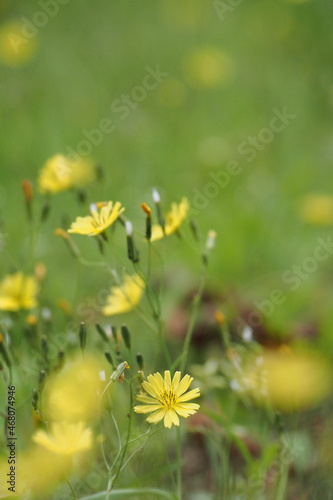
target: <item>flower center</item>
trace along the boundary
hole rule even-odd
[[[169,408],[173,407],[176,402],[176,398],[174,392],[171,390],[167,391],[165,391],[162,396],[163,402],[163,404]]]

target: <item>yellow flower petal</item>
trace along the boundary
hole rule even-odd
[[[172,388],[174,392],[178,386],[180,381],[181,373],[180,371],[176,371],[173,378],[172,383]]]
[[[137,413],[148,413],[153,412],[153,411],[162,409],[162,405],[158,404],[154,404],[156,405],[142,405],[134,407],[134,411]]]
[[[175,203],[172,204],[170,212],[166,216],[165,220],[164,233],[161,226],[157,224],[152,224],[152,234],[151,241],[155,241],[163,238],[165,234],[167,236],[177,231],[183,221],[186,217],[189,210],[189,204],[188,199],[184,197],[179,204]]]
[[[142,385],[146,392],[152,396],[154,398],[158,398],[160,395],[159,391],[150,383],[146,381],[145,380],[142,384]]]
[[[171,388],[171,377],[169,369],[164,372],[164,387],[166,391],[169,391]]]
[[[70,189],[70,188],[84,186],[93,180],[94,176],[94,172],[93,165],[89,162],[85,160],[71,160],[60,154],[58,154],[48,159],[40,172],[38,180],[39,189],[41,193],[51,193],[53,194]]]
[[[91,448],[92,444],[92,433],[90,428],[85,428],[83,423],[81,422],[73,424],[66,422],[62,422],[58,423],[51,424],[51,433],[49,434],[43,430],[38,430],[33,436],[33,441],[54,453],[62,455],[71,455],[84,450]]]
[[[163,419],[166,412],[166,409],[163,408],[163,409],[157,411],[153,413],[147,418],[147,422],[150,423],[157,423]]]
[[[74,233],[91,236],[95,236],[105,231],[109,226],[113,224],[125,209],[126,208],[121,208],[120,202],[116,202],[114,206],[112,201],[109,201],[106,206],[102,206],[99,213],[97,209],[91,207],[91,215],[84,217],[77,217],[76,221],[73,223],[67,233]]]
[[[145,284],[142,278],[138,275],[126,275],[123,284],[119,286],[112,287],[110,295],[106,298],[106,304],[103,308],[102,312],[106,316],[121,314],[131,311],[134,307],[138,305],[144,293],[145,288]]]
[[[156,399],[153,398],[148,396],[141,395],[137,395],[136,398],[138,401],[143,403],[150,404],[156,404]]]
[[[22,272],[18,272],[11,275],[7,275],[0,283],[0,310],[15,311],[22,309],[32,309],[37,306],[36,296],[39,289],[36,279],[32,276],[25,276]]]
[[[178,387],[176,391],[176,396],[179,397],[188,389],[193,380],[193,378],[186,374],[180,382]]]
[[[200,393],[199,388],[197,388],[190,391],[183,395],[178,398],[177,399],[178,402],[185,402],[198,397],[200,396]]]

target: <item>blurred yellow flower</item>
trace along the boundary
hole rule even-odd
[[[317,225],[328,226],[333,224],[333,197],[328,195],[320,194],[310,194],[305,196],[301,202],[299,209],[299,213],[302,220],[307,223]]]
[[[19,67],[29,62],[35,55],[37,48],[37,37],[28,38],[22,34],[22,23],[15,20],[13,20],[3,24],[0,28],[0,62],[5,65],[11,67]]]
[[[112,286],[110,295],[107,298],[107,302],[102,311],[105,316],[108,316],[125,313],[131,310],[139,304],[145,289],[145,284],[143,280],[139,275],[135,274],[136,275],[125,275],[123,283],[119,286]]]
[[[287,351],[284,349],[280,351],[269,351],[264,353],[264,355],[256,360],[260,359],[261,363],[248,363],[244,368],[244,375],[238,377],[239,385],[243,385],[252,396],[260,402],[267,402],[275,409],[288,412],[303,409],[314,406],[319,403],[324,397],[328,395],[331,389],[331,374],[326,361],[314,354],[308,354],[299,352]]]
[[[267,371],[267,394],[272,406],[282,410],[289,411],[310,407],[319,403],[329,392],[331,388],[331,374],[329,369],[325,360],[320,358],[313,354],[293,353],[288,354],[283,353],[271,353],[266,355],[264,359],[264,367]]]
[[[162,227],[158,224],[154,224],[152,227],[152,234],[151,241],[155,241],[161,239],[166,235],[167,236],[177,231],[179,227],[186,217],[189,210],[189,203],[185,196],[179,204],[173,203],[171,207],[171,211],[166,215],[164,233]]]
[[[78,187],[86,185],[94,179],[94,170],[92,164],[86,160],[77,161],[71,160],[60,154],[58,154],[47,160],[47,161],[41,170],[38,179],[39,189],[41,193],[56,193],[67,190],[74,187]]]
[[[147,422],[156,424],[163,419],[165,428],[171,428],[172,424],[179,426],[179,415],[184,418],[196,413],[200,406],[197,404],[187,402],[200,396],[200,392],[198,388],[192,390],[185,394],[193,380],[189,375],[185,375],[180,381],[181,373],[176,371],[171,382],[170,370],[164,371],[164,379],[158,372],[153,375],[148,375],[147,380],[142,383],[143,389],[151,396],[138,395],[137,400],[145,404],[133,408],[136,413],[153,413],[147,418]]]
[[[86,421],[96,416],[96,408],[98,405],[98,397],[102,387],[102,383],[100,379],[99,374],[101,367],[98,359],[86,357],[84,361],[81,358],[68,361],[61,371],[49,380],[45,388],[44,403],[44,411],[46,419],[56,421],[61,421],[66,420],[72,422]]]
[[[92,447],[92,432],[90,428],[87,428],[83,422],[73,423],[64,422],[51,423],[51,433],[49,434],[45,431],[41,429],[35,432],[32,438],[34,442],[54,453],[61,455],[72,455],[81,451],[87,450]]]
[[[22,452],[17,455],[15,464],[16,470],[15,498],[25,498],[30,497],[32,493],[38,493],[38,498],[50,498],[53,490],[59,486],[59,481],[64,480],[70,474],[72,465],[70,456],[63,456],[52,453],[45,448],[35,446],[30,449]],[[9,498],[8,493],[9,484],[4,481],[0,481],[0,498]],[[8,458],[0,463],[0,476],[5,478],[9,471]]]
[[[13,274],[5,276],[3,280],[0,283],[0,310],[11,311],[13,312],[22,309],[34,309],[37,305],[36,295],[37,295],[39,288],[36,279],[32,276],[25,276],[21,271]]]
[[[77,217],[76,221],[71,226],[67,233],[74,233],[91,236],[95,236],[104,232],[109,226],[113,224],[125,209],[126,208],[121,207],[121,203],[117,201],[114,205],[112,201],[100,204],[101,206],[99,213],[98,210],[97,205],[93,204],[90,206],[91,215],[83,217]]]
[[[202,88],[206,87],[211,88],[217,87],[232,77],[234,72],[233,65],[231,58],[218,47],[209,46],[200,48],[192,52],[185,61],[185,74],[189,81],[190,82],[197,87]]]

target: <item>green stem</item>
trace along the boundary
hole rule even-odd
[[[177,426],[177,496],[178,500],[182,500],[182,473],[181,452],[181,428]]]
[[[135,497],[141,496],[145,497],[149,495],[153,495],[157,497],[165,498],[169,500],[175,500],[175,496],[171,493],[157,488],[130,488],[132,489],[126,488],[128,489],[114,490],[108,494],[110,498],[114,498]],[[105,491],[99,493],[84,497],[79,500],[105,500],[106,496],[109,492]]]
[[[73,487],[72,486],[69,480],[69,479],[66,478],[66,481],[73,495],[74,499],[78,500],[77,499],[77,497]]]
[[[277,488],[275,499],[276,500],[285,500],[286,496],[287,488],[289,473],[289,463],[283,463],[282,461],[280,469],[280,475],[278,483]]]
[[[183,372],[185,368],[190,345],[194,329],[197,319],[202,298],[203,291],[205,286],[206,278],[206,266],[204,268],[201,280],[198,291],[193,300],[193,306],[189,323],[188,329],[187,331],[183,348],[181,362],[180,367],[180,371]]]
[[[128,426],[126,439],[121,456],[120,461],[117,472],[114,476],[109,479],[107,494],[105,499],[108,500],[113,487],[122,469],[123,464],[128,446],[129,443],[132,424],[133,412],[134,399],[133,392],[133,382],[131,376],[129,385],[130,387],[130,408]],[[129,361],[131,367],[132,365],[132,352],[129,348]]]

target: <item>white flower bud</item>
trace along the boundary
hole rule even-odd
[[[212,230],[211,229],[208,233],[206,244],[206,249],[207,251],[211,251],[214,248],[217,234],[216,231]]]
[[[153,201],[156,203],[160,203],[161,200],[160,195],[156,188],[153,188],[152,193]]]
[[[126,221],[125,224],[126,232],[127,236],[132,236],[133,232],[133,226],[131,222],[130,221]]]

